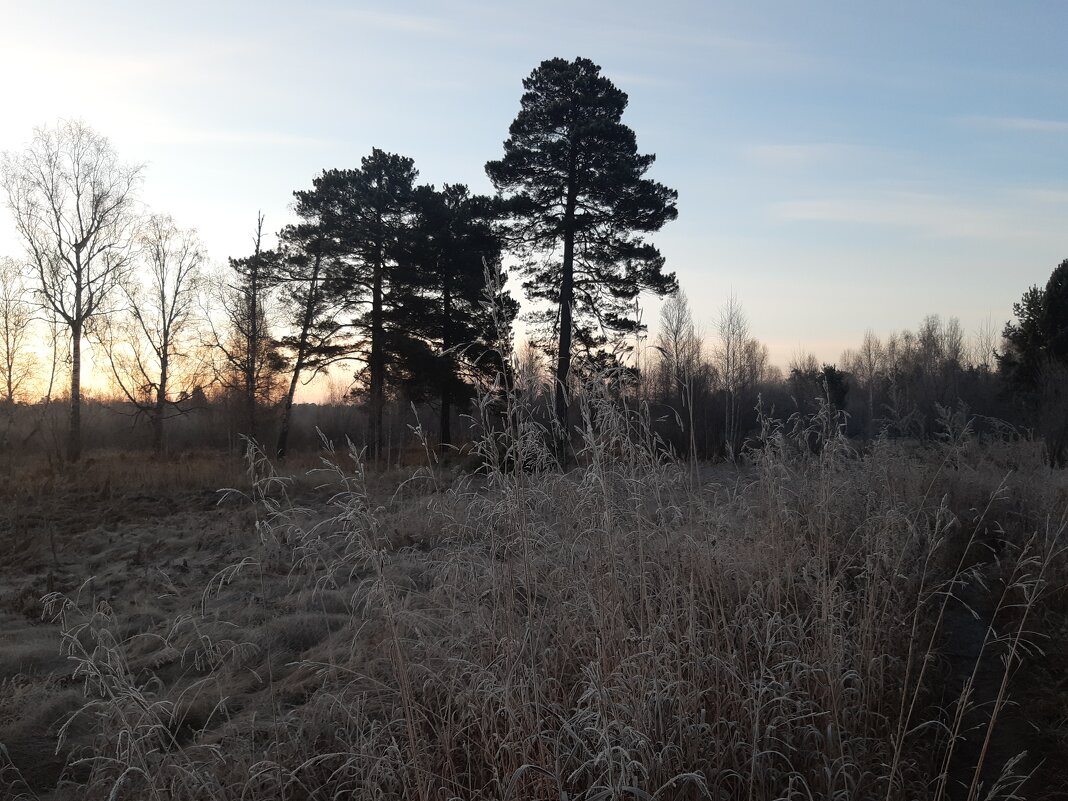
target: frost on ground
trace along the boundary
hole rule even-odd
[[[928,444],[876,440],[864,449],[843,439],[830,416],[767,426],[740,464],[696,468],[664,458],[638,416],[604,406],[587,408],[576,467],[560,473],[525,421],[482,443],[484,468],[471,475],[437,463],[414,471],[370,472],[353,452],[326,452],[324,462],[279,470],[255,455],[243,480],[214,461],[138,465],[104,458],[80,477],[28,474],[10,483],[0,618],[0,784],[10,798],[237,799],[700,799],[992,799],[1062,797],[1068,760],[1065,521],[1068,483],[1028,440],[975,437],[966,427]]]

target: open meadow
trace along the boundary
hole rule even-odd
[[[405,3],[364,0],[0,3],[0,640],[0,801],[1065,801],[1068,797],[1068,66],[1068,2],[754,3],[735,0]]]
[[[533,428],[524,422],[481,441],[481,469],[449,462],[375,471],[343,448],[273,466],[255,451],[247,462],[205,452],[163,460],[102,453],[67,471],[29,464],[4,477],[0,585],[0,778],[5,799],[94,799],[955,799],[1063,798],[1068,789],[1068,558],[1065,554],[1068,477],[1047,467],[1039,443],[1003,435],[976,435],[959,416],[943,419],[941,435],[927,442],[878,438],[866,445],[845,439],[830,413],[765,426],[738,463],[679,463],[661,453],[638,414],[586,403],[576,467],[555,471]]]

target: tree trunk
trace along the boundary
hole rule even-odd
[[[308,338],[318,298],[318,280],[322,256],[317,253],[315,259],[305,303],[294,366],[289,388],[283,409],[276,449],[276,454],[279,459],[284,459],[286,455],[291,416],[300,375],[306,359]]]
[[[79,462],[82,452],[81,411],[81,353],[82,323],[78,322],[71,325],[72,349],[71,354],[72,358],[70,404],[70,415],[68,437],[68,459],[72,462]]]
[[[452,340],[452,308],[451,287],[446,275],[443,285],[443,301],[442,342],[443,358],[445,363],[442,375],[439,446],[442,451],[452,444],[451,433],[452,381],[455,366],[451,350],[454,344]]]
[[[162,456],[164,452],[165,442],[164,420],[166,405],[168,377],[168,364],[166,354],[161,361],[161,373],[153,416],[153,448],[156,456]],[[169,345],[164,345],[164,352]]]
[[[371,329],[371,344],[369,360],[370,374],[369,447],[371,456],[377,461],[382,449],[382,430],[384,401],[385,365],[382,340],[384,336],[383,315],[383,264],[384,256],[380,245],[377,260],[374,267],[372,294]]]
[[[258,286],[257,273],[254,271],[251,281],[249,303],[249,321],[247,343],[246,348],[245,375],[246,433],[249,438],[254,441],[257,435],[256,427],[256,392],[259,337],[258,302]],[[258,271],[258,265],[253,265],[253,270]]]
[[[726,456],[733,461],[737,459],[736,447],[737,429],[737,402],[735,390],[728,388],[725,394],[725,421],[724,444]]]
[[[276,445],[276,454],[279,459],[284,459],[287,452],[287,445],[290,428],[292,409],[294,405],[295,395],[306,357],[308,331],[310,327],[309,319],[310,311],[306,314],[302,329],[292,375],[283,410],[278,438]]]
[[[287,444],[290,427],[291,415],[300,373],[303,366],[302,361],[303,354],[298,352],[298,356],[295,365],[285,403],[283,409],[278,437],[276,445],[276,454],[279,459],[284,459],[287,451]]]
[[[559,427],[558,458],[562,464],[568,460],[569,444],[570,438],[568,400],[568,383],[571,360],[574,292],[574,222],[576,203],[576,195],[572,179],[565,209],[564,226],[564,242],[560,299],[560,319],[558,356],[556,373],[555,400],[556,419]]]
[[[10,360],[6,366],[6,377],[5,398],[8,405],[13,406],[14,405],[13,370],[13,365]]]
[[[5,398],[8,405],[13,407],[14,403],[14,387],[13,383],[14,375],[14,353],[13,336],[8,316],[5,313],[4,322],[4,351],[6,384],[5,389]]]

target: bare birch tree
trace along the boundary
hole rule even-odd
[[[239,432],[252,440],[258,440],[262,433],[261,410],[274,404],[279,394],[279,374],[286,364],[271,334],[272,324],[270,313],[277,287],[278,252],[263,249],[263,214],[258,214],[252,255],[242,258],[229,258],[230,276],[219,276],[214,289],[215,300],[223,313],[218,326],[209,311],[205,316],[211,329],[208,343],[217,358],[214,368],[215,378],[241,405]]]
[[[992,372],[995,366],[996,354],[999,341],[999,332],[992,319],[989,315],[985,320],[982,321],[973,334],[971,345],[970,362],[975,367],[986,372]]]
[[[79,121],[62,121],[53,129],[40,127],[23,153],[5,154],[0,172],[17,230],[24,242],[43,304],[58,316],[68,328],[71,348],[70,416],[67,446],[69,460],[76,461],[81,457],[81,345],[92,324],[112,310],[109,303],[128,271],[131,259],[131,243],[136,222],[135,195],[140,183],[142,167],[121,164],[107,139]]]
[[[721,310],[718,323],[719,338],[715,348],[715,358],[724,394],[724,425],[725,447],[729,457],[734,458],[740,448],[740,414],[739,395],[746,382],[746,345],[749,339],[749,324],[741,305],[736,296],[732,294]]]
[[[151,420],[154,452],[161,454],[165,447],[165,420],[189,411],[191,399],[202,378],[203,361],[199,359],[196,304],[202,285],[205,252],[194,230],[178,228],[168,215],[153,215],[145,221],[137,238],[142,267],[121,285],[127,307],[102,338],[115,381],[125,398],[141,413],[147,414]]]
[[[696,459],[696,449],[694,407],[700,384],[710,378],[708,367],[704,362],[702,340],[693,319],[686,293],[680,289],[670,295],[661,309],[659,329],[655,347],[661,357],[658,367],[660,392],[669,403],[678,397],[682,407],[680,417],[685,438],[691,459]]]
[[[843,358],[843,365],[860,381],[866,392],[866,434],[870,439],[874,430],[874,397],[876,383],[880,375],[884,374],[886,367],[886,357],[882,342],[874,332],[870,329],[865,332],[864,340],[858,350],[849,352],[849,359]]]
[[[661,309],[659,329],[655,347],[665,358],[665,366],[669,371],[670,380],[676,387],[691,383],[701,369],[702,353],[702,345],[701,338],[693,319],[686,293],[680,289],[670,295]]]
[[[29,288],[26,283],[22,268],[13,258],[0,258],[0,379],[2,383],[0,401],[11,407],[22,396],[36,369],[36,361],[29,348],[31,328],[34,317]]]

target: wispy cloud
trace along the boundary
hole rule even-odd
[[[960,118],[961,122],[976,127],[1012,131],[1022,131],[1056,133],[1068,133],[1068,121],[1021,117],[974,116]]]
[[[774,204],[772,214],[780,220],[874,225],[913,229],[936,237],[985,240],[1025,239],[1044,236],[1050,233],[1045,223],[1052,222],[1035,215],[1034,210],[1016,203],[980,204],[957,198],[922,192],[877,192],[870,194],[810,199]]]

